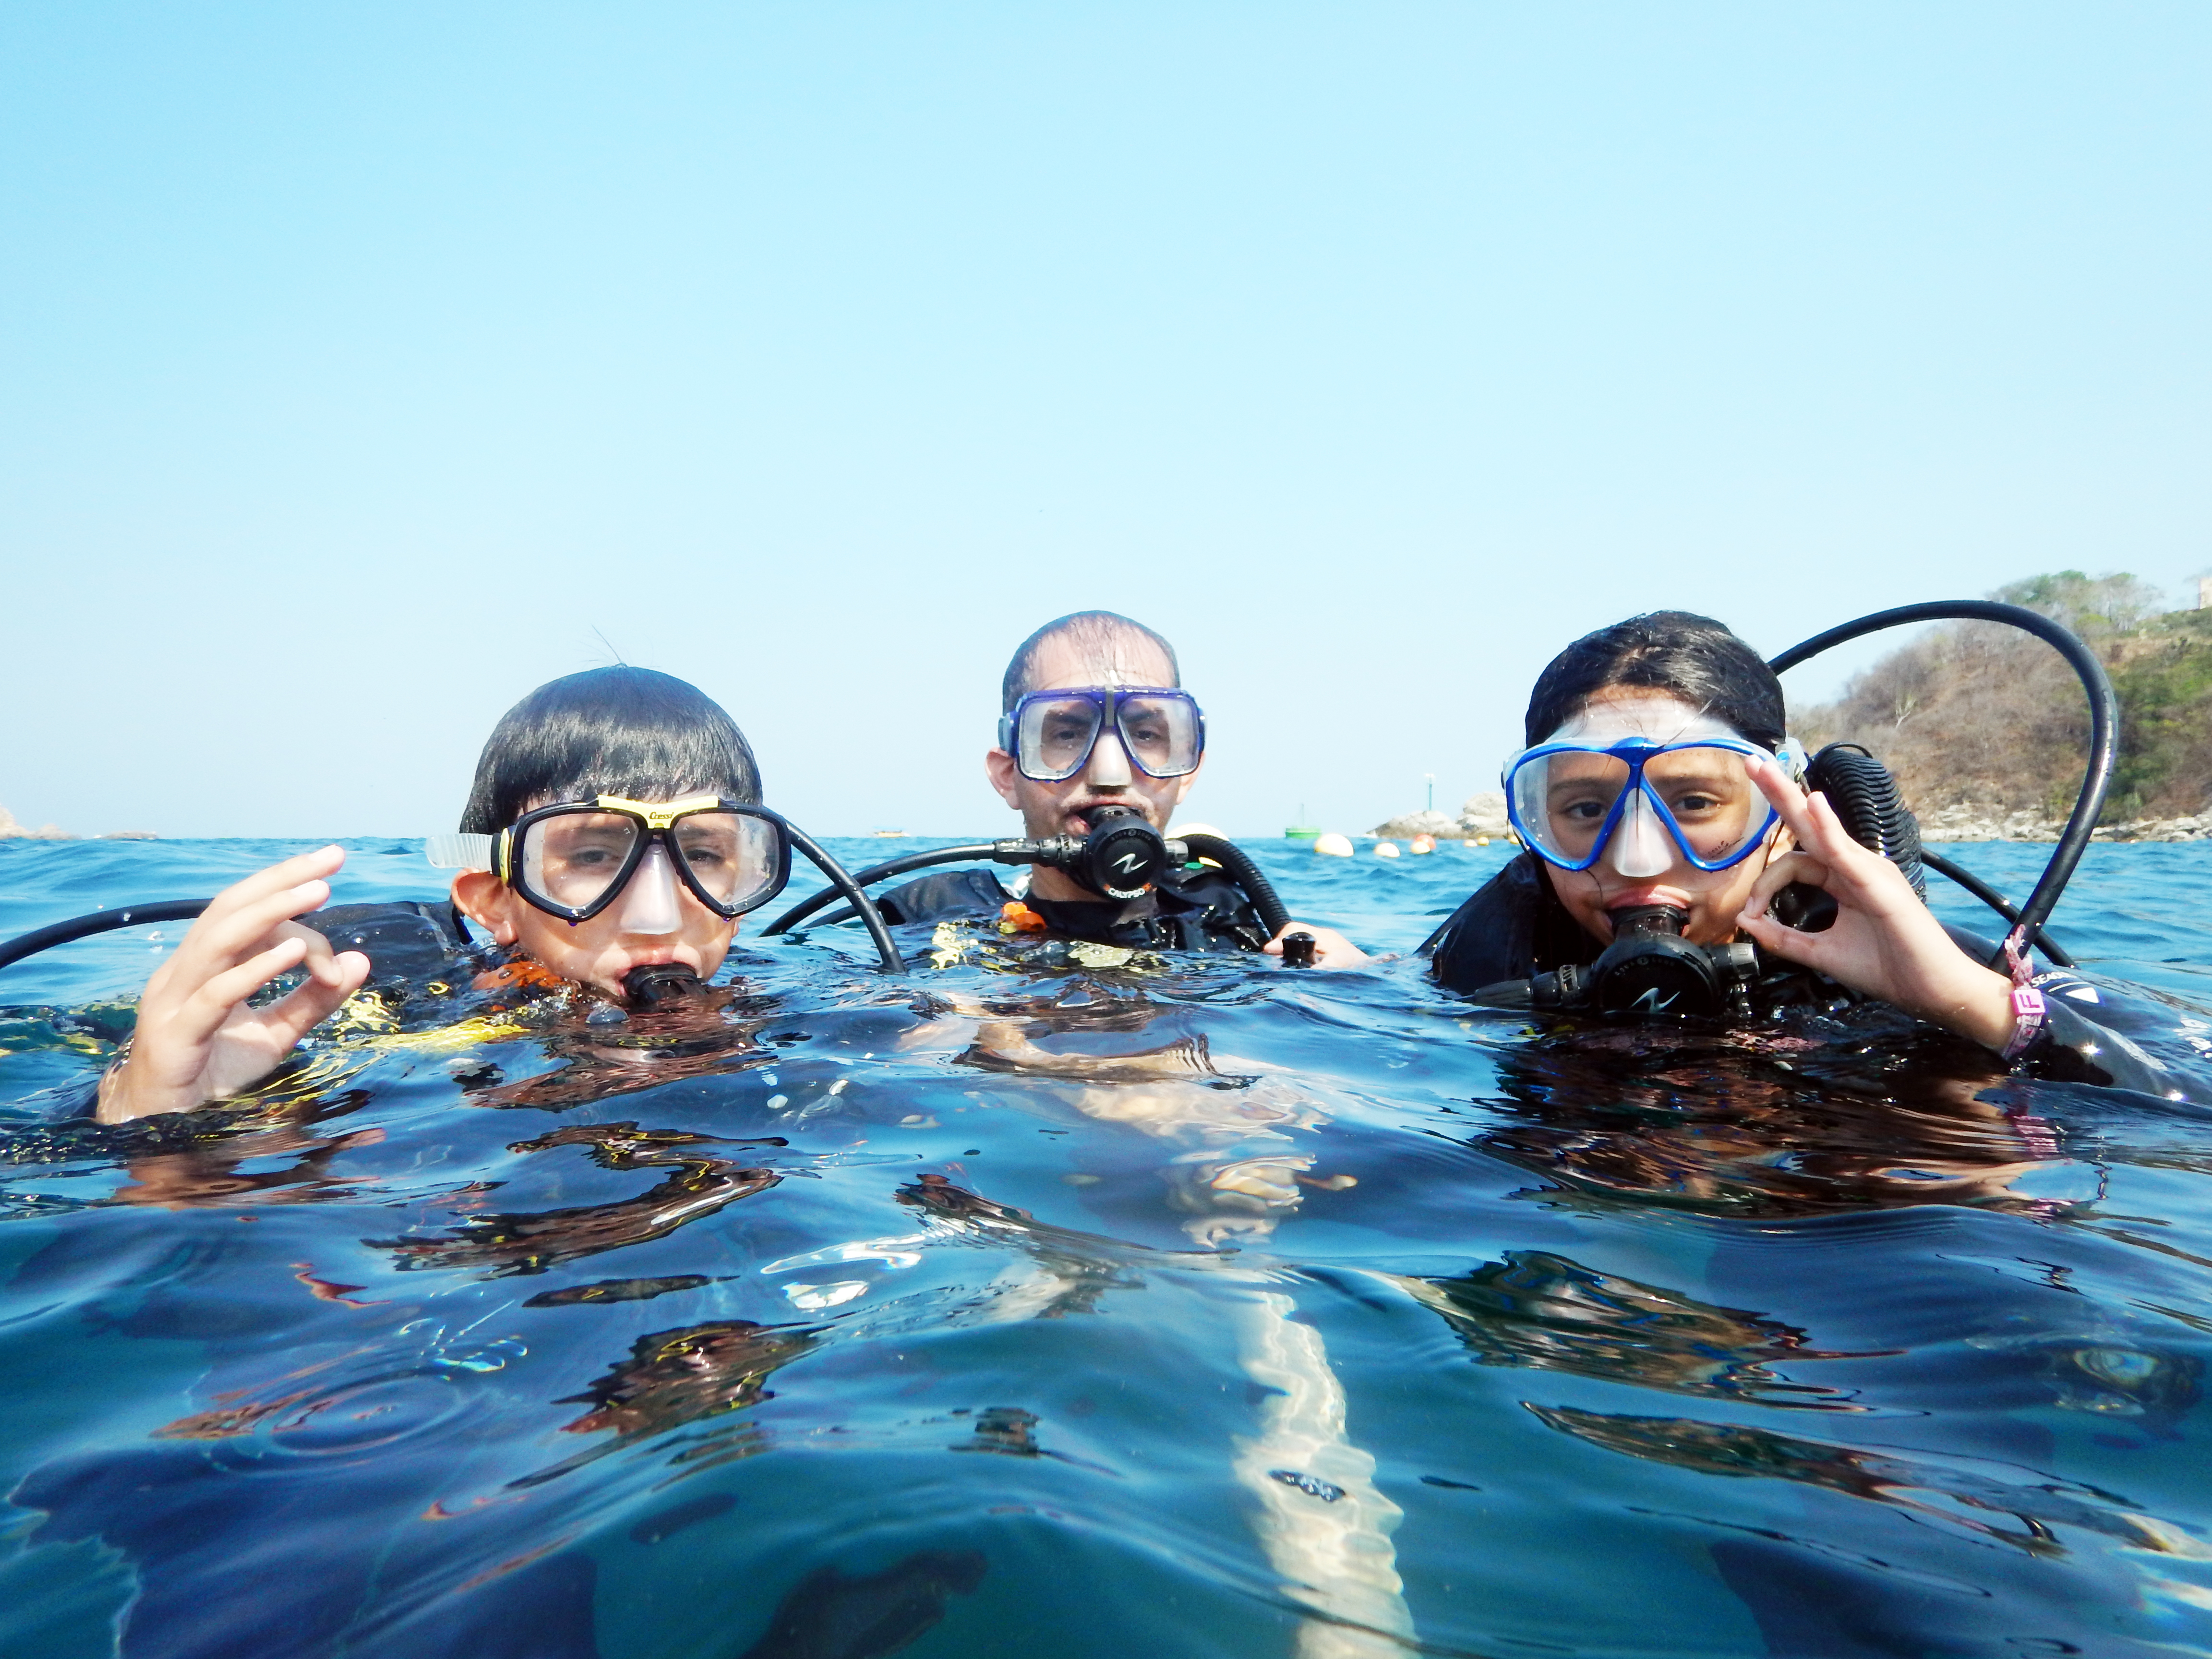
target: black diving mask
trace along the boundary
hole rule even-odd
[[[763,807],[704,793],[657,805],[603,793],[589,802],[554,805],[526,814],[496,836],[436,836],[428,850],[434,865],[488,869],[539,910],[575,924],[603,913],[641,878],[643,884],[630,902],[640,914],[631,932],[673,932],[678,881],[711,912],[731,920],[769,902],[788,881],[791,847],[781,817]]]

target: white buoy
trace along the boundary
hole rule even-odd
[[[1375,855],[1381,858],[1395,859],[1401,856],[1401,848],[1392,841],[1380,841],[1374,848]]]
[[[1229,839],[1225,832],[1210,824],[1199,822],[1175,823],[1166,832],[1166,839],[1182,839],[1192,835],[1202,835],[1224,839]]]
[[[1355,850],[1348,837],[1338,833],[1328,832],[1316,836],[1313,844],[1315,853],[1319,855],[1339,857],[1352,857]]]
[[[1407,850],[1413,854],[1426,854],[1434,853],[1437,844],[1436,837],[1426,833],[1414,835],[1409,842]]]
[[[1490,844],[1490,838],[1486,836],[1479,836],[1474,839],[1473,845],[1479,847],[1486,847]]]

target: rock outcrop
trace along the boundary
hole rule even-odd
[[[0,841],[26,839],[52,841],[82,839],[51,823],[34,829],[21,824],[8,809],[0,806]],[[118,840],[154,840],[159,838],[155,832],[144,830],[127,830],[106,833],[93,838]]]
[[[1506,839],[1511,833],[1502,791],[1478,793],[1464,802],[1457,818],[1433,810],[1401,814],[1388,820],[1369,832],[1376,837],[1406,840],[1418,834],[1426,834],[1439,839]]]
[[[2014,810],[1986,804],[1956,804],[1919,815],[1922,839],[1933,843],[2002,841],[2049,843],[2057,842],[2064,821],[2033,810]],[[2100,826],[2093,833],[2096,841],[2118,842],[2187,842],[2212,838],[2212,809],[2193,817],[2142,819]]]
[[[1438,838],[1459,838],[1468,833],[1461,828],[1457,821],[1442,811],[1423,811],[1396,816],[1375,827],[1370,833],[1376,837],[1390,839],[1408,839],[1418,834],[1425,834]]]
[[[52,823],[35,829],[19,823],[11,812],[4,807],[0,807],[0,840],[21,839],[60,840],[76,838]]]

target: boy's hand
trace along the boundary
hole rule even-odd
[[[2014,1030],[2009,980],[1971,959],[1952,941],[1895,864],[1856,842],[1820,794],[1808,795],[1770,763],[1750,763],[1752,778],[1778,811],[1800,850],[1776,859],[1759,877],[1737,922],[1763,951],[1814,969],[1846,986],[2001,1052]],[[1833,927],[1819,933],[1802,933],[1774,921],[1767,909],[1774,896],[1792,881],[1822,889],[1839,908]]]
[[[221,893],[147,983],[127,1060],[101,1080],[97,1117],[108,1123],[194,1108],[245,1089],[276,1067],[308,1030],[334,1012],[367,980],[371,963],[362,951],[334,954],[324,936],[290,920],[325,904],[331,894],[326,879],[343,864],[343,850],[333,845],[285,860],[246,878]],[[246,1006],[246,999],[282,974],[304,966],[308,981],[272,1006]]]
[[[1313,966],[1316,968],[1346,969],[1364,966],[1370,958],[1337,931],[1322,927],[1293,921],[1286,924],[1263,948],[1264,952],[1279,958],[1283,952],[1283,938],[1294,931],[1310,933],[1316,941]]]

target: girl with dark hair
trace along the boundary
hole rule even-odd
[[[640,969],[662,968],[706,980],[721,966],[743,914],[771,899],[787,877],[789,848],[781,821],[760,810],[758,767],[743,734],[726,712],[688,683],[650,670],[620,665],[571,675],[537,689],[504,716],[484,746],[458,835],[431,838],[432,861],[455,868],[450,906],[348,907],[301,921],[325,904],[344,853],[332,845],[259,871],[218,896],[147,984],[131,1043],[100,1082],[98,1115],[105,1122],[188,1109],[244,1091],[281,1065],[296,1044],[368,982],[372,960],[364,950],[333,950],[331,932],[394,945],[394,957],[428,945],[434,957],[467,951],[460,915],[485,929],[525,976],[574,983],[619,1001]],[[283,998],[258,1007],[249,1000],[279,976],[298,970],[306,981]]]
[[[1525,851],[1462,906],[1430,941],[1437,978],[1463,994],[1525,983],[1528,1001],[1571,1006],[1579,994],[1613,1012],[1666,1012],[1673,982],[1708,984],[1736,1012],[1770,1015],[1783,1006],[1878,1000],[1982,1045],[2007,1060],[2068,1078],[2166,1091],[2171,1073],[2043,992],[2086,984],[2067,975],[2002,974],[1984,965],[1993,947],[1946,932],[1897,865],[1854,840],[1822,795],[1805,791],[1803,751],[1786,734],[1781,685],[1759,654],[1720,623],[1689,613],[1663,611],[1632,618],[1577,640],[1543,670],[1530,696],[1522,749],[1504,769],[1508,811]],[[1605,981],[1656,935],[1651,956],[1608,1001]]]

